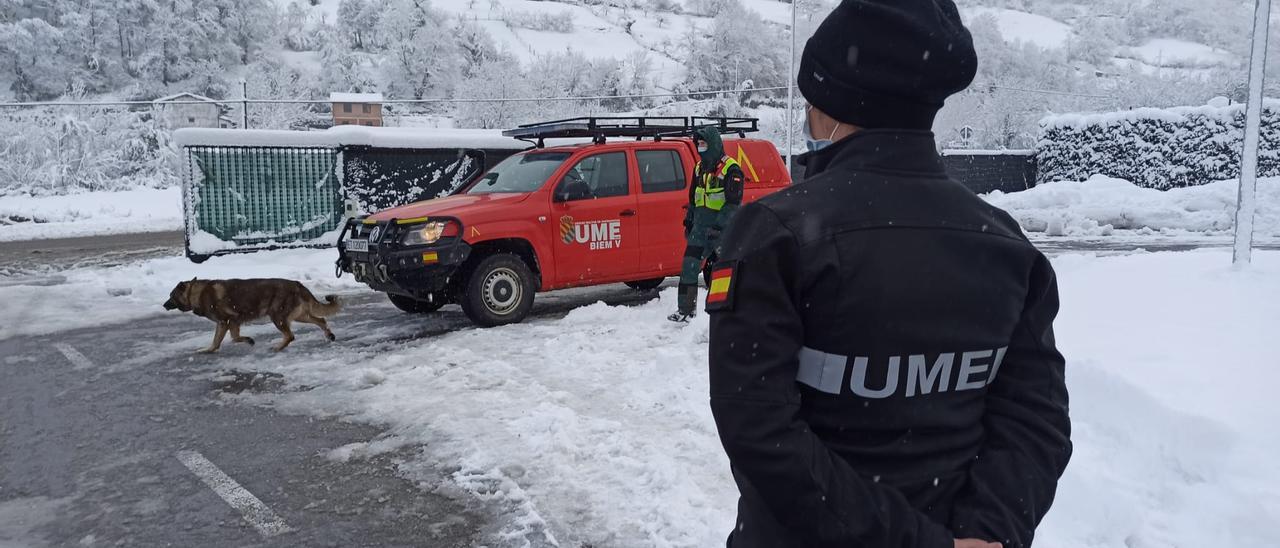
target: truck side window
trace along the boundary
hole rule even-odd
[[[685,178],[682,162],[676,150],[647,150],[635,152],[637,159],[643,193],[651,193],[681,190],[685,188]]]
[[[571,185],[581,185],[585,183],[591,190],[591,198],[602,198],[624,196],[629,193],[626,159],[626,152],[611,152],[588,157],[580,161],[566,173],[560,183],[559,188],[564,189]]]

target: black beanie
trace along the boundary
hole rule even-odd
[[[839,121],[866,128],[931,129],[935,117],[947,97],[966,88],[976,75],[977,61],[970,34],[961,21],[957,8],[951,0],[844,0],[822,23],[804,47],[798,75],[798,88],[810,104]]]

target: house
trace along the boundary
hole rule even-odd
[[[382,106],[383,96],[379,93],[343,93],[336,92],[329,94],[332,105],[333,125],[343,125],[383,126]]]
[[[222,106],[216,101],[207,97],[192,93],[183,92],[159,98],[153,101],[158,117],[166,126],[172,129],[187,128],[229,128],[234,127],[234,123],[229,117],[225,116]]]

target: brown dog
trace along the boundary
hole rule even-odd
[[[170,293],[170,297],[163,305],[166,310],[175,309],[208,318],[217,324],[212,346],[199,352],[204,353],[217,352],[228,330],[234,342],[242,342],[253,345],[255,340],[240,335],[240,327],[244,323],[268,316],[283,335],[283,340],[273,349],[280,352],[295,339],[290,323],[296,321],[315,324],[321,328],[330,341],[336,340],[324,317],[332,316],[340,310],[342,304],[335,295],[326,296],[327,303],[320,303],[307,288],[297,281],[278,279],[193,280],[179,283]]]

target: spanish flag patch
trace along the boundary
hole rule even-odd
[[[731,310],[733,305],[735,285],[735,276],[737,272],[737,262],[719,262],[712,268],[710,285],[706,303],[706,311]]]
[[[435,263],[439,262],[438,253],[434,251],[429,252],[424,252],[422,255],[422,263],[425,265],[435,264]]]

